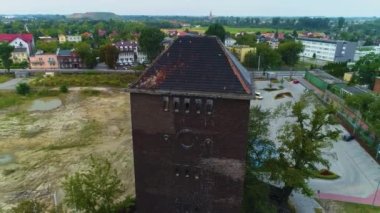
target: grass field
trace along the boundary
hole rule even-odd
[[[379,213],[380,211],[380,207],[375,207],[375,206],[352,203],[349,203],[342,202],[338,203],[342,206],[344,212],[347,213]]]
[[[62,75],[58,74],[53,77],[46,77],[48,78],[39,77],[30,84],[33,86],[38,86],[55,87],[64,85],[68,86],[87,87],[92,86],[115,87],[128,87],[128,85],[134,82],[138,77],[138,75],[132,74],[101,74],[88,73],[84,74],[75,74],[67,75],[69,74]]]
[[[264,33],[267,32],[275,32],[276,30],[277,29],[271,28],[264,28],[246,27],[233,27],[225,26],[226,31],[232,33],[230,34],[235,34],[241,32],[253,33],[258,32]],[[175,30],[183,30],[188,29],[191,31],[196,31],[200,33],[204,33],[207,29],[207,27],[196,27],[198,28],[193,27],[191,28],[180,28]],[[278,30],[280,32],[291,33],[292,31],[293,30],[279,29]],[[165,31],[168,31],[169,29],[162,29]],[[173,30],[174,29],[170,29],[171,30]]]
[[[12,74],[4,74],[0,75],[0,83],[3,83],[8,81],[14,78],[14,75]]]

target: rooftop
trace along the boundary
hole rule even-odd
[[[0,34],[0,41],[2,41],[11,42],[17,38],[19,38],[28,43],[32,43],[33,41],[33,35],[31,34]]]
[[[307,71],[312,74],[313,74],[313,75],[318,77],[324,81],[330,84],[335,84],[344,83],[343,81],[329,74],[324,71],[320,70],[314,70],[310,71]]]
[[[322,39],[312,38],[301,37],[297,38],[297,40],[310,41],[316,42],[327,43],[333,44],[345,42],[343,43],[349,43],[349,42],[341,40],[330,40]]]
[[[179,38],[164,52],[158,57],[152,65],[146,70],[135,84],[131,86],[130,92],[153,93],[181,93],[199,95],[211,95],[244,99],[250,99],[252,93],[251,89],[252,81],[250,75],[247,71],[229,51],[225,49],[220,40],[215,37],[185,36]]]

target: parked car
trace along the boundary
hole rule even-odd
[[[348,142],[354,139],[355,137],[353,135],[349,134],[344,134],[342,137],[343,140],[347,142]]]
[[[256,93],[255,91],[255,99],[262,100],[263,100],[263,98],[260,93]]]
[[[295,84],[299,84],[301,82],[298,80],[293,80],[294,85]]]

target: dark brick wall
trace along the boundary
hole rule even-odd
[[[249,100],[213,99],[213,111],[211,115],[207,115],[205,108],[206,99],[202,98],[203,107],[200,114],[196,113],[195,99],[200,98],[175,96],[181,99],[179,112],[173,112],[173,97],[169,97],[169,111],[164,111],[163,96],[139,94],[131,94],[131,102],[133,137],[137,208],[138,213],[153,212],[216,212],[220,213],[227,212],[240,212],[243,193],[244,174],[247,140],[247,135],[249,107]],[[184,98],[190,98],[190,113],[185,113]]]
[[[374,87],[373,91],[379,94],[380,94],[380,77],[378,78],[376,78]]]

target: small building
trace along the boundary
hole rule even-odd
[[[81,69],[86,67],[83,61],[75,51],[69,50],[64,50],[58,49],[56,54],[58,59],[59,64],[59,68],[64,69]]]
[[[67,35],[66,38],[67,42],[73,42],[78,43],[82,41],[82,39],[81,35]]]
[[[59,43],[61,44],[67,42],[66,36],[62,34],[61,33],[58,37]]]
[[[245,59],[245,56],[250,52],[256,52],[256,48],[248,46],[249,45],[233,45],[235,46],[231,46],[227,48],[237,56],[241,63],[244,63]]]
[[[237,41],[234,39],[230,37],[227,37],[225,40],[225,45],[226,47],[230,47],[236,44]]]
[[[203,37],[185,36],[178,39],[163,53],[156,59],[154,64],[145,71],[136,83],[129,88],[131,101],[132,129],[136,196],[137,212],[208,212],[229,213],[242,211],[248,136],[248,124],[250,101],[253,97],[252,80],[246,70],[217,37]]]
[[[315,70],[311,71],[307,71],[305,75],[305,79],[319,89],[323,91],[325,91],[331,87],[332,85],[339,84],[345,84],[343,81],[323,71],[319,70]]]
[[[359,86],[346,86],[348,87],[343,87],[341,90],[341,97],[345,97],[346,96],[362,94],[371,93],[371,91],[365,88],[363,88]]]
[[[28,62],[28,53],[27,48],[15,48],[11,54],[11,58],[14,63],[19,63]]]
[[[40,35],[39,40],[45,43],[57,42],[59,40],[57,38],[53,38],[50,36],[41,36]]]
[[[353,78],[354,74],[354,72],[348,72],[344,74],[343,80],[346,82],[351,82]]]
[[[376,93],[380,94],[380,77],[377,77],[375,81],[374,87],[373,91]]]
[[[15,74],[15,78],[26,78],[30,76],[30,72],[28,71],[26,71],[22,70],[24,71],[17,70],[13,73]]]
[[[352,42],[337,40],[327,40],[311,38],[297,38],[297,41],[301,42],[304,47],[304,51],[299,55],[303,57],[325,61],[334,62],[349,62],[354,61],[355,53],[357,45],[357,42]]]
[[[43,54],[39,55],[32,56],[29,58],[30,62],[30,68],[36,70],[51,70],[58,69],[59,67],[59,65],[57,57],[55,54]]]

